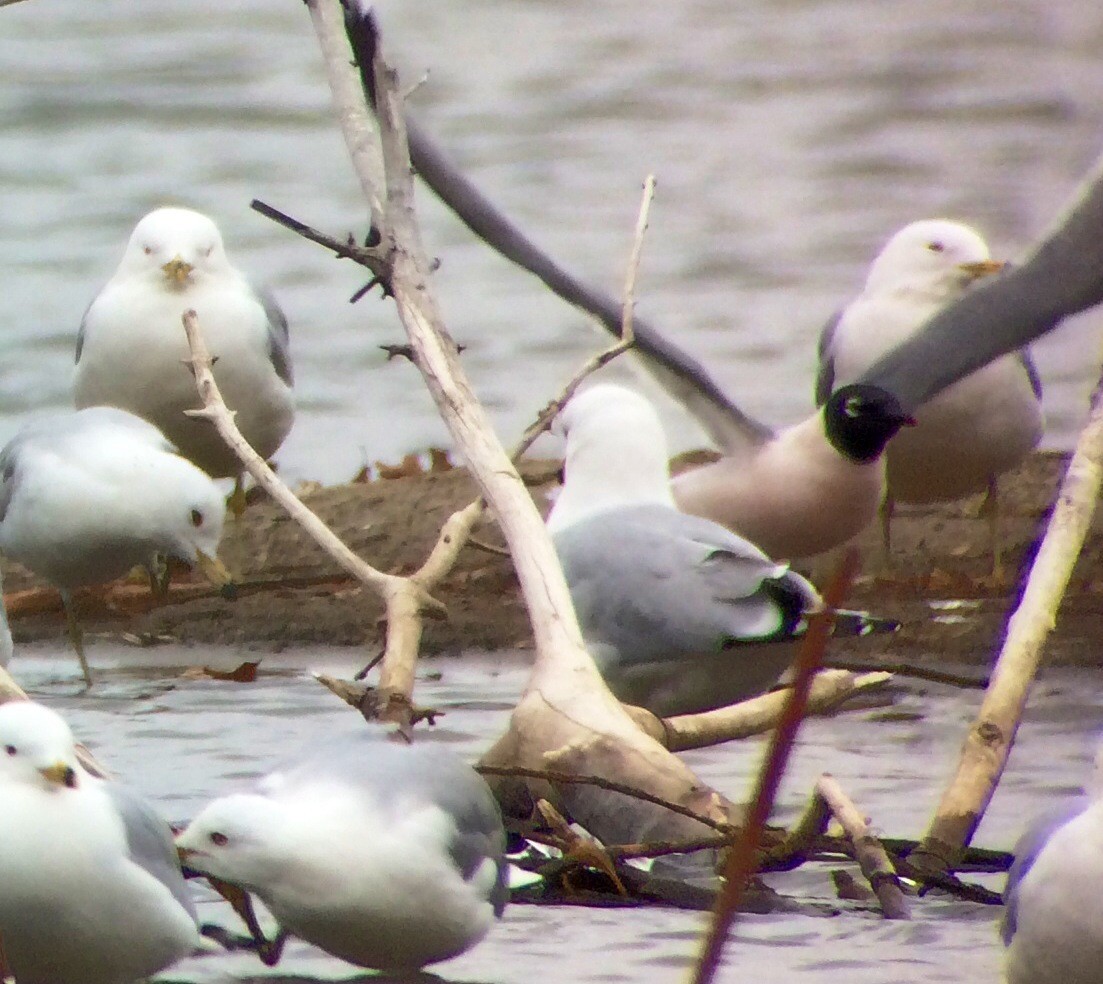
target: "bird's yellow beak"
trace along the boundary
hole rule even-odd
[[[196,550],[196,565],[212,585],[219,588],[224,588],[232,584],[233,580],[232,576],[223,563],[215,556],[209,555],[200,550]]]
[[[75,770],[67,764],[60,761],[39,769],[40,774],[50,782],[69,788],[74,788],[77,783],[77,775]]]
[[[1006,263],[1002,261],[990,260],[979,261],[959,264],[958,268],[973,279],[977,279],[995,274],[999,272],[1005,268]]]
[[[188,263],[181,257],[177,255],[161,267],[166,279],[175,286],[183,286],[188,279],[193,269],[192,264]]]

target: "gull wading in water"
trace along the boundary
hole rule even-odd
[[[124,786],[89,775],[78,762],[72,736],[66,723],[53,711],[31,701],[17,700],[0,705],[0,909],[0,948],[18,984],[123,984],[144,979],[194,951],[199,944],[194,908],[179,867],[169,827],[140,795]]]
[[[178,208],[161,208],[146,215],[135,227],[118,269],[86,310],[77,338],[74,395],[77,408],[106,405],[123,408],[155,424],[184,456],[213,477],[240,477],[243,467],[209,421],[187,417],[184,411],[201,406],[193,377],[186,361],[190,356],[181,316],[193,308],[214,361],[213,375],[243,437],[265,459],[275,453],[292,427],[294,410],[287,320],[273,298],[254,288],[228,260],[218,227],[199,212]]]
[[[177,838],[177,846],[189,866],[256,894],[280,924],[282,934],[290,933],[358,966],[405,972],[458,955],[481,940],[507,903],[505,836],[497,803],[483,778],[451,752],[429,743],[395,743],[380,729],[360,724],[355,730],[330,738],[295,762],[266,776],[249,792],[226,796],[209,803]]]
[[[1097,984],[1103,977],[1103,917],[1100,900],[1103,895],[1103,781],[1101,777],[1101,756],[1098,752],[1090,797],[1037,820],[1025,832],[1014,850],[1015,861],[1009,872],[1004,895],[1005,905],[1002,935],[1006,947],[1005,973],[1008,984]]]
[[[60,589],[65,606],[69,633],[89,686],[92,682],[73,605],[73,588],[111,581],[139,564],[149,568],[157,554],[173,557],[200,569],[216,586],[227,587],[231,577],[215,555],[224,523],[225,503],[213,480],[178,453],[155,426],[129,413],[110,407],[99,407],[44,417],[25,425],[0,452],[0,552]]]
[[[893,504],[947,501],[988,489],[993,527],[994,565],[999,570],[997,476],[1019,464],[1040,441],[1043,431],[1040,382],[1028,351],[1024,349],[995,360],[946,389],[915,412],[916,427],[900,431],[886,448],[887,492],[882,510],[883,537],[887,553]],[[974,282],[1002,270],[1004,264],[991,260],[987,243],[970,227],[946,220],[926,220],[907,225],[890,239],[872,264],[862,293],[826,325],[820,339],[816,401],[824,405],[836,385],[856,382],[879,359],[908,338],[937,311],[962,295]]]
[[[680,512],[671,493],[665,436],[653,407],[642,395],[618,385],[598,384],[576,395],[560,414],[554,429],[567,438],[564,484],[546,523],[560,558],[587,646],[613,693],[623,702],[642,706],[661,716],[698,712],[730,704],[767,690],[790,664],[796,652],[788,643],[803,630],[805,615],[823,607],[819,595],[809,582],[720,524]],[[896,623],[872,619],[860,613],[840,613],[835,631],[858,633],[896,629]]]

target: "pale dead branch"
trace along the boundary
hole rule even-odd
[[[781,689],[733,705],[702,713],[661,719],[643,708],[629,706],[628,710],[640,728],[674,752],[703,747],[764,733],[777,725],[788,698],[788,689]],[[884,688],[892,679],[892,674],[881,671],[859,674],[844,670],[823,670],[816,674],[809,693],[806,715],[830,715],[853,696]]]
[[[851,841],[855,858],[879,901],[885,919],[910,919],[909,908],[893,866],[884,848],[879,841],[870,831],[867,822],[832,776],[824,774],[816,783],[816,795],[824,801]]]
[[[1009,621],[1006,637],[978,715],[966,736],[958,768],[947,787],[921,843],[908,860],[921,873],[953,872],[980,822],[1003,772],[1048,635],[1055,625],[1058,609],[1093,518],[1103,476],[1103,379],[1093,395],[1089,418],[1079,437],[1041,545],[1017,610]]]

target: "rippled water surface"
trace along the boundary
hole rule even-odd
[[[220,666],[231,666],[240,656],[230,652],[202,655],[182,649],[135,650],[97,641],[92,658],[102,677],[92,695],[72,696],[77,678],[70,654],[38,648],[19,655],[13,667],[31,692],[62,712],[111,769],[153,798],[165,817],[186,820],[209,798],[238,788],[305,744],[329,733],[350,710],[316,683],[306,669],[349,675],[359,654],[345,649],[266,658],[257,684],[171,681],[178,669],[205,657]],[[872,914],[746,916],[729,948],[721,980],[816,981],[898,982],[998,980],[997,909],[932,899],[914,901],[914,921],[888,924]],[[934,807],[979,699],[977,694],[929,684],[905,684],[891,713],[874,709],[806,722],[781,792],[775,820],[793,821],[822,771],[832,772],[881,833],[918,837]],[[446,980],[528,984],[540,976],[575,982],[682,980],[697,951],[704,915],[659,908],[598,910],[514,905],[481,945],[437,969]],[[1039,686],[1008,770],[975,842],[1009,849],[1026,819],[1074,792],[1090,769],[1091,737],[1101,726],[1093,675],[1072,671],[1048,674]],[[524,658],[511,656],[434,661],[418,689],[418,700],[446,711],[432,737],[473,760],[501,733],[525,678]],[[756,739],[691,753],[685,757],[702,777],[733,798],[744,796],[764,746]],[[171,972],[172,980],[210,982],[264,976],[256,958],[243,954],[194,957]],[[355,970],[300,943],[286,951],[278,972],[325,980],[354,977]],[[776,890],[799,899],[835,903],[827,866],[809,866],[796,872],[768,876]],[[238,927],[225,905],[204,894],[200,918]]]
[[[554,254],[595,281],[619,291],[643,176],[655,172],[659,185],[639,286],[640,309],[700,356],[746,408],[777,424],[797,419],[809,409],[815,339],[822,321],[859,285],[864,268],[889,233],[912,219],[944,214],[978,224],[998,255],[1015,258],[1043,228],[1102,146],[1103,11],[1095,5],[1024,0],[1014,4],[904,3],[875,0],[510,3],[382,3],[390,50],[415,90],[410,103],[483,188]],[[305,9],[294,0],[160,0],[28,0],[0,17],[0,439],[32,408],[68,403],[73,336],[87,302],[114,269],[131,226],[147,209],[166,202],[191,204],[219,220],[235,262],[273,285],[292,319],[301,413],[280,460],[288,475],[338,481],[364,462],[449,442],[410,366],[385,363],[376,345],[399,338],[391,306],[370,298],[354,308],[345,303],[363,277],[248,210],[256,196],[336,233],[365,229],[366,213],[330,114],[316,46]],[[595,343],[583,319],[472,239],[424,193],[426,242],[443,263],[435,278],[450,328],[467,347],[464,361],[504,433],[513,437]],[[1054,444],[1067,444],[1080,416],[1099,350],[1090,324],[1046,343],[1041,354]],[[701,436],[668,406],[675,443],[699,442]]]
[[[423,77],[410,102],[483,188],[563,262],[617,291],[645,174],[660,180],[639,285],[640,309],[702,359],[749,410],[781,424],[808,412],[816,332],[825,318],[859,283],[872,254],[897,226],[938,214],[978,224],[998,255],[1015,258],[1042,230],[1103,145],[1103,10],[1089,3],[909,4],[879,0],[500,3],[384,3],[388,45],[410,84]],[[373,298],[347,305],[362,276],[248,210],[255,196],[333,232],[365,231],[366,213],[334,125],[308,16],[295,0],[159,0],[30,0],[0,14],[0,441],[33,409],[68,404],[74,332],[87,303],[114,268],[131,227],[146,210],[167,202],[193,205],[218,219],[235,262],[276,289],[292,321],[301,415],[279,458],[286,475],[331,480],[447,438],[410,366],[385,363],[377,345],[400,338],[392,308]],[[17,675],[61,710],[110,765],[176,818],[260,772],[348,712],[297,667],[349,669],[348,653],[289,654],[254,686],[191,682],[166,689],[154,671],[110,672],[93,696],[74,698],[67,666],[36,651],[18,656]],[[514,436],[595,344],[584,319],[492,255],[423,193],[426,242],[442,262],[435,279],[452,332],[467,346],[463,360],[506,436]],[[886,924],[869,915],[748,917],[730,954],[723,980],[901,981],[996,980],[995,911],[926,900],[911,924]],[[953,760],[977,697],[930,686],[907,689],[900,714],[870,711],[808,724],[782,796],[782,818],[796,814],[820,771],[832,770],[882,831],[918,836]],[[682,980],[703,922],[699,915],[658,909],[597,911],[514,906],[485,943],[441,970],[451,980],[504,982]],[[1088,769],[1087,734],[1099,729],[1091,679],[1073,674],[1049,676],[978,840],[1007,848],[1027,815],[1075,788]],[[423,683],[418,699],[450,708],[437,736],[473,759],[501,731],[524,670],[469,661],[443,664],[443,680]],[[1090,317],[1044,343],[1040,353],[1054,445],[1071,441],[1097,363],[1097,318]],[[704,777],[738,799],[761,747],[746,742],[688,756]],[[221,956],[190,961],[173,976],[208,982],[260,975],[254,958]],[[328,979],[351,976],[349,967],[293,946],[280,972]],[[807,899],[832,897],[825,871],[774,876],[778,889]],[[701,439],[669,405],[665,415],[679,444]],[[141,652],[141,659],[193,662],[195,653]],[[97,643],[93,661],[109,665],[113,649]]]

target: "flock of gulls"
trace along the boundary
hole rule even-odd
[[[856,381],[891,341],[902,338],[979,279],[1000,274],[981,237],[961,224],[942,220],[913,223],[892,237],[874,263],[862,292],[824,328],[816,395],[822,405],[806,422],[776,433],[755,424],[722,443],[720,460],[670,478],[666,440],[657,412],[641,391],[595,382],[571,399],[552,428],[565,440],[564,483],[547,520],[589,649],[616,696],[665,716],[709,710],[764,692],[788,667],[807,615],[823,606],[817,590],[788,563],[844,543],[881,514],[887,550],[892,503],[947,499],[985,490],[994,498],[998,475],[1019,463],[1042,437],[1041,394],[1026,351],[1014,353],[952,387],[912,416],[890,394]],[[11,702],[0,711],[0,952],[19,984],[114,984],[140,979],[195,951],[201,939],[180,864],[255,893],[289,933],[359,966],[406,971],[456,955],[481,939],[506,903],[505,833],[488,785],[467,764],[433,745],[399,745],[366,726],[303,754],[244,792],[214,800],[177,837],[140,796],[81,767],[66,722],[39,703]],[[145,568],[156,591],[166,557],[197,567],[219,586],[230,581],[216,554],[227,505],[215,478],[241,478],[240,468],[209,423],[186,415],[198,404],[181,316],[194,309],[214,357],[214,374],[246,438],[266,457],[276,451],[294,421],[287,322],[276,303],[229,264],[216,224],[190,209],[162,208],[144,217],[133,231],[118,270],[89,306],[76,339],[75,411],[34,419],[0,453],[0,550],[59,588],[88,686],[93,685],[71,602],[71,590]],[[1035,867],[1023,860],[1013,877],[1010,967],[1027,966],[1050,944],[1031,919],[1048,901],[1031,876],[1057,864],[1034,834]],[[839,629],[860,634],[896,628],[890,620],[840,612]]]
[[[1001,573],[997,480],[1037,446],[1043,431],[1040,385],[1026,349],[1010,351],[925,400],[907,401],[869,376],[933,317],[982,283],[1008,276],[977,232],[955,221],[927,220],[910,224],[886,241],[860,291],[822,330],[814,413],[795,426],[775,431],[744,414],[670,344],[652,337],[639,354],[691,383],[685,406],[705,421],[721,457],[671,478],[662,423],[642,391],[596,382],[571,399],[554,426],[565,442],[564,485],[547,519],[588,647],[613,693],[660,715],[705,711],[763,692],[787,669],[808,614],[823,607],[818,591],[789,564],[839,546],[880,518],[886,553],[896,504],[946,501],[986,491],[991,509],[993,571]],[[281,930],[350,963],[388,971],[412,971],[459,954],[484,938],[509,898],[504,827],[490,787],[467,763],[431,743],[406,745],[363,723],[288,762],[245,790],[214,800],[176,836],[148,802],[122,784],[86,770],[65,720],[39,702],[11,701],[0,705],[0,969],[21,984],[126,984],[157,972],[205,946],[183,867],[250,892],[265,903]],[[241,467],[210,424],[187,414],[199,405],[181,316],[193,309],[213,356],[215,377],[244,437],[265,458],[276,452],[294,423],[293,378],[287,322],[275,301],[230,265],[216,223],[189,209],[162,207],[137,222],[117,270],[87,308],[76,338],[73,410],[31,420],[0,453],[0,552],[59,588],[86,684],[93,687],[71,593],[144,567],[153,591],[163,590],[169,558],[197,568],[220,587],[231,581],[216,555],[228,505],[216,479],[233,479],[240,494]],[[1103,949],[1097,894],[1103,881],[1103,778],[1093,796],[1028,831],[1009,879],[1004,936],[1011,984],[1072,984],[1102,979]],[[887,619],[840,612],[839,630],[862,634],[895,628]],[[9,663],[13,648],[5,617],[0,635],[0,666]]]

